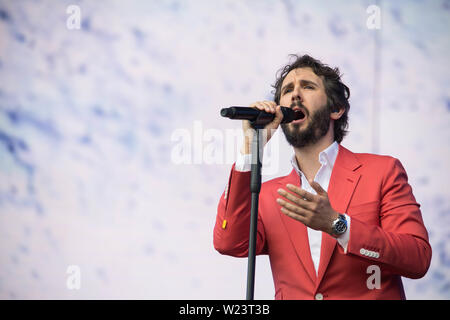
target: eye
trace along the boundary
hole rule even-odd
[[[314,89],[314,87],[310,85],[305,85],[304,88],[307,89]]]
[[[286,88],[283,93],[284,94],[288,93],[289,92],[293,90],[290,88]]]

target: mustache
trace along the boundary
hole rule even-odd
[[[303,113],[307,116],[309,115],[309,111],[308,110],[300,101],[295,101],[291,103],[290,107],[291,109],[295,107],[296,107],[300,108]]]

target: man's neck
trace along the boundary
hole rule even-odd
[[[313,180],[321,166],[319,159],[319,154],[333,143],[334,139],[328,135],[326,135],[314,145],[309,145],[302,148],[294,148],[294,150],[297,162],[299,168],[305,175],[308,181]]]

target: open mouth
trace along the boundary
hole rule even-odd
[[[296,116],[296,120],[295,120],[291,123],[299,123],[303,122],[306,118],[306,114],[305,111],[297,107],[298,108],[293,108],[294,112],[295,111]]]

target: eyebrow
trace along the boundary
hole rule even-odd
[[[316,87],[318,87],[318,84],[310,80],[306,80],[304,79],[299,81],[302,86],[307,85],[312,85]],[[291,86],[293,86],[293,82],[291,82],[282,87],[281,92],[284,92],[285,89]]]

